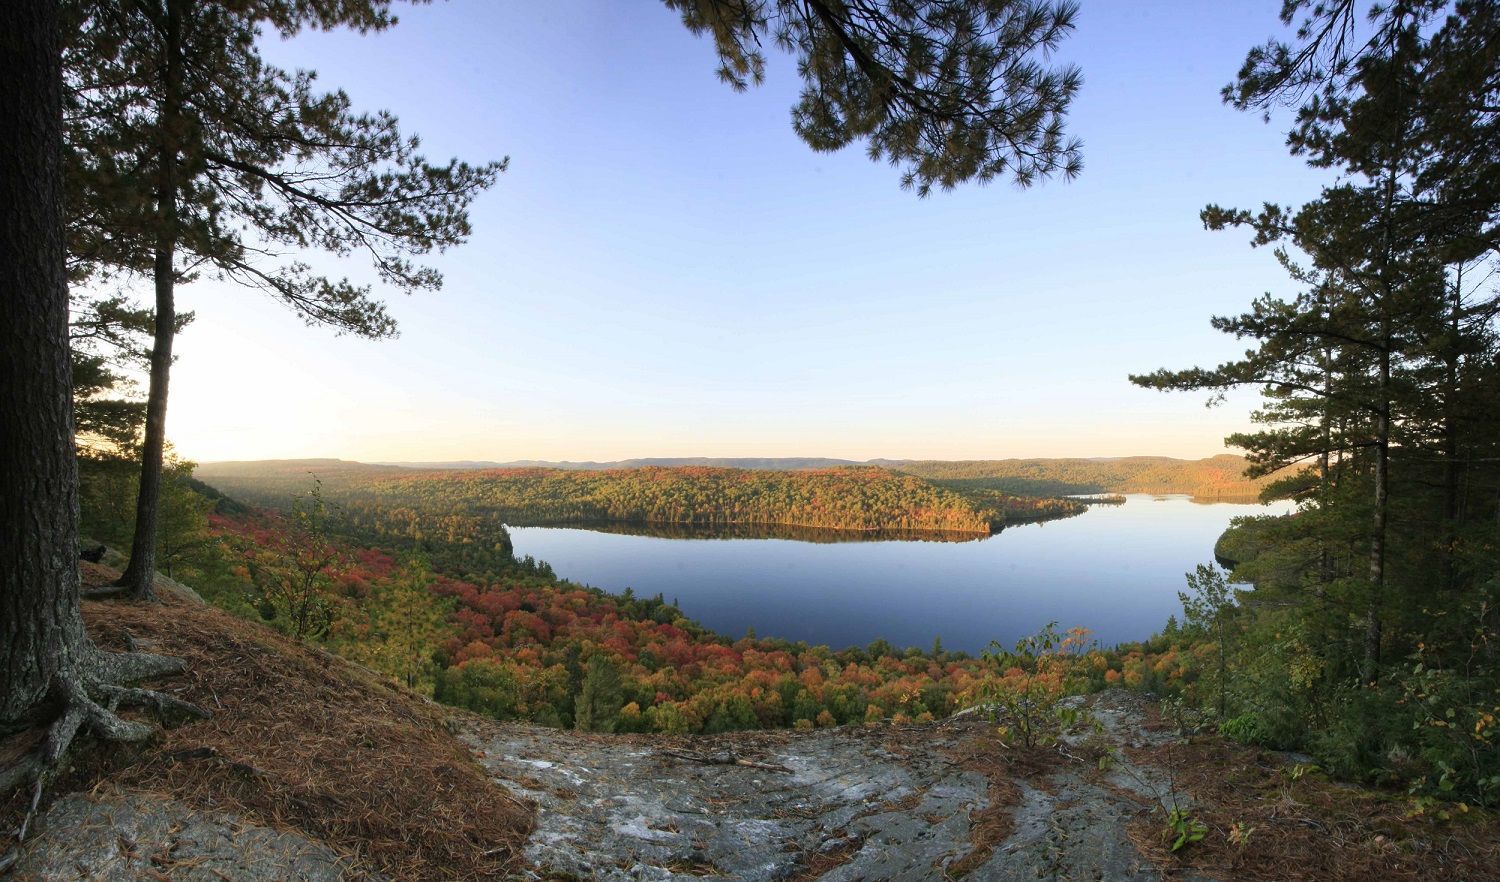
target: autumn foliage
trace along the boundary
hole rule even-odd
[[[481,548],[502,524],[619,523],[691,526],[771,525],[856,531],[990,533],[1009,523],[1078,514],[1085,506],[1072,500],[1016,497],[985,488],[952,489],[915,476],[871,466],[804,470],[760,470],[690,466],[587,470],[525,468],[420,471],[363,466],[351,463],[314,469],[265,466],[213,473],[207,480],[238,498],[279,509],[319,479],[330,498],[347,507],[366,539],[434,537],[451,544],[456,538]]]
[[[295,633],[296,616],[260,602],[252,568],[259,559],[299,559],[299,543],[333,543],[338,549],[317,579],[328,624],[318,636],[328,647],[443,701],[501,719],[610,731],[685,733],[932,720],[972,705],[979,696],[1022,686],[1026,674],[960,653],[895,648],[885,640],[842,650],[772,639],[731,639],[702,628],[660,597],[613,595],[555,578],[538,566],[518,565],[490,580],[459,579],[435,573],[420,560],[402,561],[381,552],[299,534],[295,520],[268,512],[242,517],[213,517],[213,528],[227,561],[215,577],[204,576],[216,601]],[[1102,686],[1109,666],[1103,652],[1047,662],[1049,689],[1058,693]]]

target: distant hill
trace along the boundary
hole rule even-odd
[[[952,489],[985,489],[1021,496],[1045,496],[1102,493],[1181,493],[1203,498],[1254,498],[1273,478],[1249,479],[1245,478],[1246,460],[1230,453],[1198,460],[1148,456],[1112,458],[1017,459],[954,461],[911,461],[892,466],[902,472],[926,478]]]
[[[842,459],[809,457],[749,458],[671,457],[641,458],[609,462],[587,462],[523,460],[506,462],[480,461],[392,462],[373,464],[378,465],[422,469],[458,469],[543,468],[570,470],[603,470],[654,467],[700,466],[760,470],[810,470],[852,465],[881,464],[889,461],[881,460],[864,463]]]
[[[310,474],[327,484],[382,475],[393,476],[423,472],[531,468],[573,471],[597,471],[671,467],[735,468],[758,471],[807,471],[858,465],[874,465],[931,480],[956,491],[996,491],[1010,496],[1041,497],[1104,493],[1182,493],[1204,498],[1252,498],[1272,479],[1245,479],[1246,459],[1229,453],[1197,460],[1155,456],[1100,458],[1047,458],[949,461],[872,459],[864,462],[814,457],[748,458],[671,457],[631,459],[613,462],[560,462],[529,460],[507,462],[467,461],[365,463],[328,458],[203,463],[195,474],[210,483],[251,479],[259,490],[297,488],[298,493],[310,484]]]
[[[301,474],[327,472],[365,471],[374,472],[386,471],[391,472],[400,471],[404,467],[382,463],[365,463],[334,458],[309,458],[301,459],[205,462],[198,465],[193,473],[197,476],[235,476],[244,475],[263,476],[277,474]]]

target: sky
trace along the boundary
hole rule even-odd
[[[177,342],[167,433],[181,455],[199,461],[337,456],[360,461],[605,460],[653,456],[824,456],[857,460],[1156,455],[1196,458],[1224,452],[1223,436],[1246,429],[1257,399],[1248,391],[1208,410],[1206,393],[1159,393],[1131,386],[1127,374],[1224,362],[1246,346],[1211,329],[1210,316],[1242,312],[1259,293],[1294,291],[1268,250],[1249,248],[1247,232],[1205,232],[1197,215],[1205,205],[1301,204],[1329,180],[1285,151],[1286,113],[1266,121],[1223,105],[1218,96],[1252,46],[1281,33],[1278,0],[1151,2],[1088,0],[1056,60],[1079,65],[1085,79],[1067,125],[1085,144],[1082,176],[1019,190],[1003,181],[920,197],[899,187],[898,170],[868,160],[859,145],[835,154],[815,153],[792,133],[789,111],[801,86],[791,57],[771,55],[765,85],[739,94],[717,81],[712,43],[689,34],[670,10],[652,0],[453,1],[400,9],[400,25],[382,34],[316,33],[264,40],[263,55],[279,67],[316,69],[322,87],[347,90],[357,110],[392,110],[432,160],[510,158],[509,170],[471,206],[471,240],[428,261],[446,277],[441,291],[385,295],[401,336],[377,343],[306,326],[266,295],[204,280],[179,289],[179,307],[197,315]],[[360,262],[315,258],[320,270],[366,282],[373,274]]]

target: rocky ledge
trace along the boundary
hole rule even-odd
[[[831,882],[944,879],[1007,880],[1057,879],[1154,880],[1163,877],[1132,843],[1127,828],[1173,798],[1165,770],[1128,760],[1129,749],[1169,740],[1147,720],[1149,709],[1139,695],[1113,690],[1088,701],[1097,724],[1050,751],[1003,748],[993,726],[974,716],[926,726],[845,728],[811,732],[748,733],[688,740],[641,736],[601,736],[511,725],[475,723],[462,735],[497,781],[538,805],[537,826],[525,849],[536,879],[677,880],[721,876],[745,880],[825,880]]]
[[[499,844],[466,824],[471,847],[488,854],[504,846],[508,859],[492,870],[378,873],[360,858],[369,844],[347,839],[322,842],[304,825],[300,836],[277,816],[249,817],[190,807],[157,792],[105,788],[61,798],[42,816],[12,870],[24,880],[136,882],[242,882],[486,878],[559,882],[731,878],[753,882],[884,882],[888,880],[1107,880],[1111,882],[1178,880],[1492,882],[1500,852],[1500,820],[1485,810],[1424,815],[1399,794],[1368,790],[1328,779],[1305,757],[1283,755],[1206,736],[1185,737],[1140,694],[1117,690],[1067,701],[1089,720],[1056,746],[1027,749],[1003,744],[994,725],[973,714],[921,726],[867,726],[804,732],[751,732],[709,737],[607,736],[490,722],[461,713],[449,721],[479,765],[467,802],[491,791],[483,779],[522,799],[514,838]],[[387,785],[425,787],[398,765],[390,765]],[[394,818],[413,827],[421,818]]]

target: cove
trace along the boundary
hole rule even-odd
[[[1182,615],[1177,592],[1186,589],[1184,574],[1213,560],[1213,543],[1234,517],[1289,512],[1290,504],[1203,503],[1186,496],[1129,495],[1124,505],[1096,506],[1076,517],[1010,527],[990,537],[896,537],[840,533],[809,537],[805,531],[778,535],[774,529],[658,532],[648,527],[509,527],[516,553],[549,563],[558,576],[616,593],[630,588],[643,597],[661,594],[689,617],[722,634],[737,638],[753,627],[758,637],[776,637],[839,649],[884,638],[897,647],[929,647],[940,637],[945,649],[977,653],[994,640],[1006,646],[1056,620],[1062,628],[1086,626],[1103,646],[1145,638],[1160,630],[1170,615]]]

